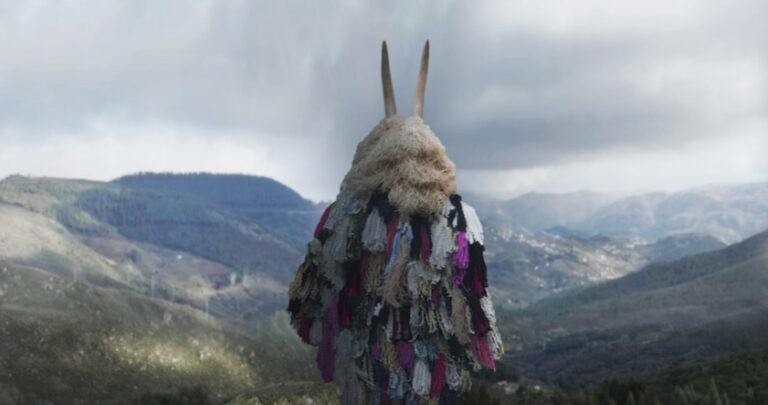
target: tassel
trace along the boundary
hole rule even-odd
[[[484,247],[478,243],[474,243],[469,246],[469,252],[470,268],[472,269],[473,277],[472,289],[475,295],[479,297],[486,295],[485,289],[488,287],[487,274],[487,268],[483,256]]]
[[[478,334],[472,335],[472,344],[474,353],[481,365],[492,370],[496,371],[495,364],[494,355],[491,351],[487,340],[485,337]]]
[[[466,218],[463,211],[463,207],[461,201],[461,197],[457,194],[453,194],[455,195],[450,196],[450,203],[454,206],[455,210],[451,211],[448,218],[448,222],[458,231],[462,232],[466,232],[467,228]]]
[[[450,389],[454,390],[454,391],[458,390],[460,382],[460,378],[458,369],[455,364],[456,363],[451,362],[447,369],[446,376],[446,382]]]
[[[381,351],[381,356],[382,362],[387,369],[391,372],[397,368],[398,364],[398,355],[397,350],[395,345],[386,338],[382,338],[380,343]]]
[[[451,290],[451,323],[455,334],[459,342],[464,345],[471,343],[470,334],[471,315],[463,294],[454,286]]]
[[[410,374],[412,371],[415,357],[413,344],[409,342],[401,341],[397,345],[398,361],[398,365],[404,369]]]
[[[289,287],[288,291],[288,295],[291,299],[295,298],[299,298],[300,294],[299,293],[301,290],[303,285],[305,274],[307,270],[310,265],[311,260],[311,256],[307,254],[304,262],[300,265],[295,274],[294,278]]]
[[[328,216],[324,224],[317,237],[319,239],[323,241],[322,236],[325,230],[331,230],[335,229],[339,220],[340,220],[347,215],[344,212],[343,208],[339,202],[346,200],[347,191],[341,191],[337,197],[336,201],[331,205]]]
[[[466,220],[466,233],[470,244],[476,243],[483,244],[484,242],[483,230],[481,222],[474,208],[470,206],[462,201],[461,204],[463,213]]]
[[[368,215],[362,235],[363,246],[370,252],[373,253],[383,252],[387,248],[388,236],[388,229],[387,225],[382,218],[377,208],[374,208],[372,212]]]
[[[404,290],[406,286],[406,265],[408,264],[409,252],[410,247],[406,236],[402,236],[399,244],[400,248],[399,254],[392,265],[391,270],[385,275],[385,279],[381,289],[380,294],[385,302],[396,308],[400,308],[401,303],[399,299],[407,294]]]
[[[491,331],[488,334],[488,342],[494,354],[494,358],[498,360],[504,352],[503,344],[500,335],[496,326],[496,317],[495,312],[490,295],[483,297],[480,301],[481,307],[489,323]]]
[[[402,369],[399,368],[389,374],[389,381],[388,388],[387,392],[391,399],[400,399],[404,397],[408,391],[408,380],[405,374]]]
[[[328,239],[323,246],[323,255],[325,259],[340,261],[345,261],[347,257],[347,235],[350,224],[350,217],[344,214],[343,217],[339,219],[336,225],[332,230],[332,234]]]
[[[346,239],[346,250],[347,258],[355,260],[359,259],[363,250],[362,234],[365,224],[365,218],[363,214],[349,215],[348,225]]]
[[[322,215],[320,220],[317,225],[314,232],[314,238],[318,238],[319,235],[321,231],[324,227],[328,219],[331,210],[334,205],[333,203],[327,207],[324,211]]]
[[[415,363],[413,375],[413,381],[412,383],[414,392],[421,397],[426,397],[430,394],[431,382],[431,374],[426,361],[422,358],[418,358]]]
[[[490,323],[485,313],[482,308],[480,300],[476,297],[471,294],[466,295],[467,304],[470,310],[472,317],[472,321],[471,325],[475,327],[476,332],[481,335],[485,335],[490,329]]]
[[[431,376],[431,380],[430,395],[433,399],[439,397],[440,393],[445,385],[446,381],[446,375],[445,360],[443,356],[439,356],[435,362],[432,371]]]
[[[407,266],[407,274],[406,276],[408,289],[413,301],[416,302],[418,298],[419,294],[419,278],[424,278],[424,267],[422,263],[418,261],[410,261]]]
[[[448,314],[446,304],[444,299],[441,304],[438,312],[440,323],[439,325],[443,334],[444,338],[448,338],[449,336],[453,334],[453,330],[450,318]]]
[[[366,292],[370,294],[377,289],[380,282],[380,279],[385,266],[385,259],[382,253],[378,253],[373,255],[369,258],[367,270],[365,274],[364,288]]]
[[[453,259],[453,265],[458,268],[463,270],[468,268],[469,264],[469,257],[468,246],[466,236],[464,232],[458,232],[456,239],[457,246],[457,250],[454,254]]]
[[[429,259],[429,263],[435,270],[444,269],[446,266],[449,253],[454,250],[454,238],[453,231],[448,224],[446,218],[442,215],[438,217],[437,221],[433,222],[431,227],[432,249],[431,255]]]
[[[440,300],[441,294],[441,287],[438,285],[432,285],[432,289],[431,300],[433,307],[436,311],[439,307],[441,299]]]
[[[471,376],[469,371],[465,369],[462,369],[460,375],[460,391],[465,392],[469,391],[470,390],[472,385],[472,381]]]

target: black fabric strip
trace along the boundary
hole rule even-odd
[[[467,226],[466,219],[464,215],[462,206],[461,201],[461,195],[455,194],[450,197],[450,201],[455,208],[456,211],[451,213],[449,217],[449,224],[452,224],[455,216],[458,215],[457,221],[457,225],[455,229],[460,232],[466,232]]]
[[[325,228],[323,228],[319,233],[317,238],[322,243],[320,244],[325,244],[325,241],[332,235],[333,231],[329,229]]]
[[[287,309],[291,314],[295,316],[300,311],[302,303],[300,299],[296,298],[292,299],[290,299]]]
[[[477,324],[481,324],[485,327],[486,333],[490,328],[490,322],[484,312],[480,303],[480,299],[473,294],[470,293],[465,295],[472,317],[473,322],[472,326],[475,330]]]
[[[367,207],[367,213],[369,214],[376,208],[383,219],[385,223],[390,223],[389,222],[394,216],[396,211],[394,207],[389,203],[387,194],[380,191],[376,191],[369,200]]]
[[[420,260],[421,244],[429,241],[422,241],[421,235],[422,227],[426,227],[429,234],[429,224],[428,220],[424,217],[420,215],[414,215],[411,220],[410,223],[413,236],[413,240],[411,242],[410,256],[411,260]]]
[[[469,247],[469,252],[470,262],[469,266],[475,273],[476,277],[480,280],[481,284],[484,288],[488,288],[487,269],[483,254],[485,247],[478,242],[474,242]],[[485,291],[483,291],[483,296],[487,295]]]

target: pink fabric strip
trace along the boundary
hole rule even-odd
[[[453,259],[453,265],[460,269],[466,270],[469,265],[469,261],[468,242],[466,238],[465,232],[458,232],[457,237],[456,235],[457,250],[454,254]]]
[[[411,374],[413,366],[415,355],[414,348],[412,343],[403,341],[399,341],[397,346],[398,356],[398,364],[410,374]]]
[[[333,203],[327,207],[323,213],[320,220],[317,225],[314,234],[315,239],[319,236],[320,232],[323,228],[328,218],[330,211],[334,204]]]
[[[442,390],[445,385],[446,381],[446,370],[444,356],[440,355],[438,359],[435,361],[433,369],[431,375],[431,382],[430,395],[433,399],[439,397]]]
[[[489,369],[496,370],[495,365],[495,361],[494,357],[487,340],[486,336],[481,336],[477,334],[472,335],[472,340],[474,352],[477,357],[480,364]]]

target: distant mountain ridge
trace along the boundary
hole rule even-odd
[[[159,173],[139,173],[118,178],[110,182],[135,190],[150,192],[168,197],[181,196],[197,201],[222,207],[228,212],[257,223],[273,232],[299,250],[303,249],[323,208],[304,198],[297,192],[281,183],[267,177],[233,174],[190,173],[186,174]]]
[[[555,194],[530,193],[508,200],[495,200],[487,199],[474,203],[485,220],[491,223],[514,228],[521,227],[533,232],[544,231],[553,227],[568,228],[585,234],[644,238],[648,241],[653,241],[677,234],[708,234],[726,243],[733,243],[753,235],[768,228],[768,182],[701,187],[672,193],[656,192],[620,198],[606,194],[585,191],[573,193]]]
[[[292,189],[279,182],[267,177],[237,174],[190,173],[183,174],[167,173],[138,173],[117,178],[111,182],[136,189],[143,189],[165,194],[184,194],[206,202],[252,209],[311,210],[316,209],[315,204],[308,200]]]
[[[768,228],[768,182],[736,185],[703,187],[669,194],[661,193],[654,193],[630,197],[615,202],[601,209],[595,214],[573,225],[577,229],[589,230],[610,235],[632,234],[651,239],[655,239],[676,233],[692,232],[709,234],[727,243],[733,243],[762,231]]]

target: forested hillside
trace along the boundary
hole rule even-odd
[[[322,209],[274,180],[251,176],[198,174],[179,175],[146,173],[105,182],[12,176],[0,182],[0,401],[102,401],[114,396],[144,401],[202,398],[219,402],[245,403],[310,398],[321,403],[333,402],[334,392],[319,383],[314,366],[314,350],[300,342],[284,317],[286,291]],[[530,222],[571,198],[582,198],[580,219],[595,214],[607,197],[585,193],[561,197],[531,195],[499,212],[500,206],[480,200],[475,204],[485,221],[486,257],[491,288],[507,350],[496,373],[478,376],[490,389],[481,384],[466,398],[466,403],[486,403],[492,398],[545,404],[560,398],[613,400],[619,405],[632,382],[626,378],[720,355],[765,346],[768,329],[767,271],[768,232],[727,247],[711,234],[677,233],[655,241],[636,237],[596,235],[562,226],[536,231],[514,226],[525,212]],[[673,383],[692,403],[704,391],[697,376]],[[514,398],[502,393],[492,381],[513,380],[523,388]],[[568,212],[554,209],[543,223],[575,220]],[[716,376],[717,388],[735,402],[741,395],[725,389],[726,380]],[[657,394],[660,380],[649,380],[642,392]],[[652,397],[635,391],[635,403]],[[737,383],[759,392],[755,382]],[[592,393],[578,390],[595,383]],[[600,385],[608,377],[622,380]]]
[[[511,356],[508,360],[525,375],[550,383],[556,383],[570,389],[611,377],[626,376],[674,364],[752,348],[768,348],[768,341],[764,337],[768,331],[768,271],[768,231],[719,251],[696,255],[664,264],[653,264],[636,273],[595,286],[545,299],[525,310],[503,315],[509,319],[507,333],[521,338],[526,349]]]

